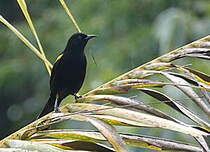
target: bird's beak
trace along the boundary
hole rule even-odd
[[[88,40],[93,38],[97,36],[95,35],[86,35],[88,36],[84,39]]]

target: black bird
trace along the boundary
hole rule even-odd
[[[58,108],[61,102],[66,96],[70,95],[70,94],[75,96],[76,102],[78,97],[79,98],[76,94],[80,89],[83,83],[85,77],[86,71],[86,65],[87,63],[85,54],[84,49],[89,39],[90,39],[97,36],[93,35],[87,35],[83,33],[74,33],[70,38],[65,49],[57,58],[53,66],[53,67],[50,79],[50,89],[51,91],[50,96],[47,103],[41,113],[38,117],[39,118],[54,110],[55,112],[59,112]]]

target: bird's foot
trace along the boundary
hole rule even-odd
[[[61,112],[58,107],[54,109],[55,114],[56,113],[60,113]]]
[[[60,113],[59,107],[58,104],[58,98],[56,98],[54,108],[54,112],[56,113]]]
[[[79,98],[82,98],[82,96],[77,93],[78,94],[74,94],[75,100],[77,104]]]

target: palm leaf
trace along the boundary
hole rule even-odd
[[[208,120],[210,117],[209,103],[210,99],[207,93],[210,89],[209,84],[210,79],[208,75],[197,70],[188,67],[188,65],[177,65],[176,60],[187,57],[198,58],[206,60],[210,60],[210,35],[206,37],[179,48],[132,70],[114,79],[87,93],[75,103],[70,102],[59,109],[62,113],[54,113],[52,112],[28,125],[7,137],[0,142],[0,147],[5,151],[13,150],[15,151],[22,150],[35,151],[33,150],[44,151],[72,151],[76,150],[85,151],[105,151],[109,152],[116,151],[128,151],[128,146],[145,148],[159,150],[201,151],[209,151],[206,141],[203,137],[208,136],[210,125],[207,121],[195,114],[185,105],[169,96],[163,89],[166,86],[177,88],[188,98],[187,102],[193,102],[199,107]],[[164,130],[171,130],[183,135],[190,135],[198,142],[197,146],[186,143],[160,138],[119,132],[114,126],[141,128],[150,128],[148,129],[160,128]],[[146,103],[139,101],[139,99],[132,99],[126,96],[129,92],[136,91],[142,92],[158,100],[158,104],[162,103],[167,105],[170,109],[176,111],[181,115],[193,121],[196,125],[188,124],[170,115],[170,113],[163,112],[161,108],[155,108]],[[40,52],[19,32],[0,15],[0,21],[6,25],[30,48],[43,60],[48,70],[51,65],[45,56],[31,20],[28,14],[25,2],[17,0],[19,3],[35,36],[39,46]],[[69,120],[69,119],[91,124],[99,131],[91,130],[78,130],[68,129],[46,130],[58,123]],[[60,1],[63,6],[78,30],[80,30],[64,1]],[[97,104],[97,101],[105,103],[103,104]],[[107,140],[111,147],[106,144]],[[202,99],[199,94],[203,94]]]

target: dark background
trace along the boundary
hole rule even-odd
[[[98,37],[90,42],[86,48],[86,52],[88,59],[88,70],[86,80],[80,92],[82,94],[140,65],[153,59],[178,47],[203,37],[210,33],[210,3],[206,0],[195,1],[189,0],[128,0],[130,1],[96,0],[72,0],[67,3],[71,11],[83,32],[90,34],[96,34]],[[49,79],[48,74],[44,65],[38,57],[33,53],[9,30],[2,24],[0,24],[0,124],[0,139],[5,137],[34,120],[41,110],[48,98],[49,94]],[[71,21],[58,1],[44,0],[31,1],[27,1],[28,9],[47,57],[52,64],[55,61],[56,57],[64,48],[68,39],[76,30]],[[0,0],[0,14],[6,18],[11,23],[31,42],[38,48],[34,37],[16,1],[10,1]],[[184,64],[189,62],[195,64],[199,70],[204,71],[209,68],[205,62],[189,59],[179,63]],[[169,136],[155,130],[156,135],[163,137]],[[93,62],[92,55],[96,59],[96,64]],[[173,94],[173,91],[168,90],[169,94]],[[71,96],[62,103],[70,100]],[[175,138],[183,138],[181,135]]]

